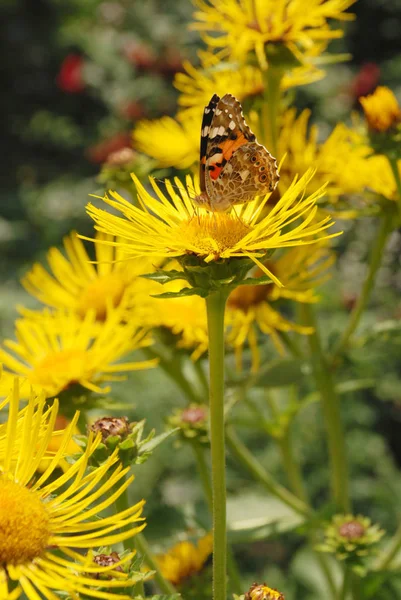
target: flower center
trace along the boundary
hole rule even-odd
[[[86,286],[79,299],[77,311],[82,319],[90,309],[95,309],[97,320],[104,320],[107,312],[107,302],[111,302],[113,307],[118,306],[123,295],[126,285],[123,279],[115,273],[109,273],[109,274],[99,277]]]
[[[180,224],[181,235],[186,240],[190,239],[198,254],[202,256],[207,255],[212,255],[217,259],[226,250],[234,247],[249,232],[250,228],[237,217],[224,213],[212,213],[193,217],[189,220]]]
[[[72,383],[78,382],[82,379],[88,358],[87,354],[84,350],[76,349],[68,349],[49,354],[37,364],[29,375],[29,379],[32,384],[36,384],[45,388],[53,385],[56,383],[63,388]]]
[[[351,521],[343,524],[339,529],[339,534],[343,537],[350,539],[357,539],[362,537],[365,533],[365,527],[360,523],[356,521]]]
[[[41,555],[47,547],[50,535],[49,524],[50,520],[44,504],[36,493],[12,481],[8,481],[0,475],[0,567],[9,564],[16,565],[30,562]]]

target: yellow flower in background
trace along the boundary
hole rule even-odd
[[[17,375],[27,379],[33,387],[43,389],[48,397],[53,397],[74,384],[78,384],[91,391],[104,394],[110,388],[100,387],[104,382],[122,379],[122,373],[156,366],[156,361],[126,362],[118,362],[120,358],[135,350],[152,344],[148,333],[133,324],[121,324],[122,310],[115,310],[109,312],[103,323],[96,322],[94,311],[89,312],[82,321],[72,311],[45,312],[41,314],[28,316],[17,320],[15,333],[17,340],[5,340],[3,344],[4,348],[0,348],[0,359],[5,369],[5,374]],[[3,381],[1,386],[4,391]]]
[[[189,541],[179,542],[164,554],[156,555],[156,560],[163,576],[174,585],[179,585],[187,578],[201,571],[205,563],[212,552],[213,546],[213,542],[212,533],[206,535],[195,544]]]
[[[388,200],[393,201],[397,201],[398,197],[398,192],[393,173],[388,160],[386,156],[382,155],[374,155],[369,161],[371,170],[372,180],[370,187],[374,191]],[[401,177],[401,160],[397,160],[397,166],[400,179]]]
[[[55,591],[68,593],[74,598],[81,594],[112,600],[131,597],[112,592],[135,584],[141,575],[130,579],[123,573],[115,573],[116,566],[132,559],[134,552],[130,553],[121,561],[109,567],[91,566],[82,551],[90,551],[94,548],[116,544],[133,536],[144,528],[142,513],[144,500],[118,514],[102,517],[102,511],[112,505],[133,480],[133,476],[124,481],[129,468],[124,469],[117,463],[117,455],[110,456],[100,467],[87,471],[88,460],[100,442],[100,436],[94,440],[90,434],[87,448],[66,473],[54,479],[54,470],[65,455],[76,425],[78,412],[64,433],[58,450],[45,471],[37,477],[36,472],[46,454],[46,450],[53,434],[58,407],[57,399],[50,408],[46,407],[44,395],[37,401],[31,400],[23,411],[19,411],[18,381],[7,401],[10,415],[6,427],[4,450],[0,453],[0,598],[18,598],[23,592],[28,600],[56,599]],[[112,571],[117,578],[105,581],[94,579],[92,574]]]
[[[98,232],[94,243],[96,256],[96,265],[90,263],[90,258],[82,242],[77,236],[75,231],[64,238],[64,245],[66,256],[57,248],[51,248],[47,254],[47,260],[50,268],[51,274],[40,264],[36,263],[22,279],[22,283],[26,290],[41,302],[53,308],[67,309],[76,313],[80,318],[84,318],[88,311],[95,310],[96,319],[101,321],[106,318],[108,307],[117,307],[130,293],[132,286],[139,274],[144,273],[140,264],[132,261],[128,263],[117,247],[107,243],[114,241],[113,237]]]
[[[344,21],[353,19],[353,15],[345,12],[356,0],[311,0],[306,6],[304,0],[193,0],[197,9],[194,15],[195,22],[191,27],[201,32],[206,43],[212,48],[224,48],[229,58],[239,58],[243,63],[247,54],[255,52],[262,70],[268,67],[265,49],[266,44],[285,45],[301,62],[313,46],[323,53],[331,39],[342,37],[343,33],[341,29],[331,29],[328,23],[332,20]]]
[[[199,124],[201,115],[197,114],[189,117],[177,115],[175,119],[169,116],[165,116],[152,121],[144,120],[140,121],[133,132],[133,137],[135,148],[140,151],[156,160],[159,167],[175,167],[179,169],[189,169],[199,158]]]
[[[225,317],[225,326],[228,330],[226,338],[228,345],[234,349],[236,355],[237,369],[242,369],[242,356],[244,347],[247,343],[251,352],[252,362],[252,372],[257,372],[260,366],[260,357],[258,331],[270,336],[274,345],[280,354],[284,354],[284,348],[278,332],[294,331],[298,333],[307,335],[313,333],[313,328],[299,325],[288,320],[272,307],[267,300],[269,291],[268,286],[238,286],[230,295],[228,299]]]
[[[256,286],[261,288],[265,288],[265,293],[270,302],[281,298],[293,300],[298,302],[313,303],[317,302],[319,299],[315,289],[330,278],[328,271],[335,261],[335,255],[326,244],[318,242],[311,246],[302,246],[291,249],[283,253],[280,257],[273,256],[271,260],[267,262],[269,269],[273,271],[284,286],[278,286],[273,283],[268,286]]]
[[[362,194],[366,188],[375,189],[380,183],[381,179],[380,172],[374,167],[372,151],[365,137],[356,130],[349,128],[344,123],[339,123],[324,141],[319,142],[319,131],[316,125],[308,127],[311,111],[305,110],[297,117],[295,108],[284,112],[278,143],[278,158],[285,157],[280,170],[280,184],[285,189],[292,180],[296,173],[303,172],[308,165],[313,164],[316,168],[316,173],[308,187],[308,191],[313,191],[320,187],[324,182],[329,182],[325,192],[330,196],[330,201],[335,202],[337,197],[343,194]]]
[[[260,94],[264,88],[261,71],[257,67],[249,65],[239,65],[227,62],[221,62],[217,56],[210,53],[200,52],[201,62],[201,68],[195,67],[186,60],[183,64],[184,72],[178,72],[175,76],[174,85],[181,93],[178,102],[180,109],[180,117],[183,121],[193,115],[200,123],[204,108],[208,104],[214,93],[223,97],[227,90],[240,101],[250,96]],[[199,147],[199,138],[197,142]]]
[[[115,192],[111,192],[111,198],[107,196],[102,199],[114,209],[123,214],[125,218],[112,214],[89,203],[87,210],[96,223],[96,229],[120,237],[117,243],[128,256],[137,257],[173,258],[190,254],[203,259],[205,263],[236,257],[248,257],[279,285],[279,280],[258,260],[270,249],[313,243],[315,236],[332,225],[331,217],[316,219],[316,202],[324,193],[324,187],[309,196],[304,192],[314,173],[310,169],[304,176],[292,183],[266,216],[260,216],[270,196],[233,207],[227,213],[212,213],[194,205],[191,199],[199,193],[199,189],[188,175],[185,186],[176,178],[177,191],[166,181],[167,197],[153,179],[149,179],[158,199],[152,196],[134,175],[140,207],[135,206]],[[333,236],[326,234],[326,239]]]
[[[249,97],[262,94],[264,90],[262,71],[257,66],[226,61],[221,60],[219,56],[210,52],[199,52],[201,67],[196,67],[187,61],[183,63],[184,72],[178,72],[175,76],[174,85],[181,93],[178,102],[180,109],[180,119],[184,121],[186,117],[194,116],[201,120],[204,108],[209,102],[214,93],[222,97],[229,90],[240,102]],[[283,90],[296,86],[303,85],[319,80],[324,76],[324,72],[311,65],[302,65],[286,73],[280,83]]]
[[[379,132],[384,132],[392,128],[401,122],[401,109],[397,100],[393,92],[388,88],[384,86],[380,86],[370,95],[359,98],[361,104],[365,115],[366,120],[370,129]]]

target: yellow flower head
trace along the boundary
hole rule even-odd
[[[213,544],[212,534],[207,534],[195,544],[189,541],[180,542],[175,545],[165,554],[157,555],[156,559],[163,576],[169,581],[175,585],[182,583],[187,578],[201,571],[206,561],[212,552]]]
[[[286,157],[280,170],[281,184],[289,185],[296,173],[304,172],[308,165],[314,164],[316,168],[316,173],[307,190],[315,190],[325,182],[329,181],[326,191],[332,201],[342,194],[349,194],[360,193],[367,187],[373,188],[379,176],[378,172],[372,169],[371,158],[372,151],[366,139],[360,134],[342,123],[337,125],[325,141],[318,143],[319,132],[316,125],[312,125],[308,131],[310,111],[305,109],[298,117],[294,109],[289,109],[283,116],[278,145],[278,158]]]
[[[187,61],[183,63],[184,72],[177,73],[173,84],[181,93],[178,102],[181,109],[180,116],[183,121],[193,115],[199,120],[202,115],[204,107],[207,106],[214,93],[223,97],[227,90],[240,101],[246,98],[263,92],[262,72],[257,67],[249,65],[240,66],[230,62],[221,62],[217,56],[211,53],[201,52],[201,68],[196,68]],[[199,146],[199,138],[196,142]]]
[[[175,167],[179,169],[189,169],[199,158],[199,113],[192,116],[185,116],[177,115],[176,119],[166,116],[160,118],[152,121],[144,120],[139,122],[133,133],[133,137],[136,149],[153,158],[159,167]]]
[[[283,354],[284,348],[278,332],[296,331],[301,334],[311,334],[314,330],[309,327],[298,325],[285,318],[268,303],[267,299],[270,292],[270,286],[239,286],[231,293],[228,299],[225,320],[225,325],[228,330],[226,341],[234,350],[236,355],[237,367],[240,371],[242,364],[242,355],[245,344],[248,343],[252,358],[252,372],[257,372],[260,366],[260,358],[258,332],[271,336],[272,341],[279,353]]]
[[[301,62],[311,49],[317,48],[323,53],[331,39],[342,37],[343,33],[340,29],[332,30],[329,25],[329,20],[350,20],[354,16],[344,11],[356,0],[313,0],[305,7],[304,0],[193,0],[197,9],[194,15],[196,21],[192,28],[204,33],[204,39],[211,48],[225,48],[230,58],[244,60],[248,53],[255,52],[260,65],[264,69],[268,67],[265,49],[267,43],[286,45]]]
[[[245,595],[245,600],[284,600],[284,596],[280,592],[269,587],[265,584],[260,584],[254,583]]]
[[[196,67],[187,61],[183,63],[184,72],[180,72],[175,75],[174,85],[181,93],[178,102],[180,108],[179,117],[180,121],[185,123],[185,119],[194,116],[201,119],[204,107],[208,105],[211,97],[215,94],[222,96],[229,90],[240,102],[249,97],[261,94],[264,90],[262,71],[257,66],[226,61],[222,61],[218,55],[208,51],[199,53],[201,60],[201,67]],[[302,65],[285,73],[281,81],[281,86],[283,90],[296,86],[303,85],[316,81],[323,77],[324,72],[311,65]],[[156,140],[152,140],[153,148]],[[195,140],[198,145],[200,140]]]
[[[381,132],[387,131],[396,125],[401,122],[401,109],[393,92],[388,87],[380,86],[376,88],[373,94],[359,98],[364,111],[369,128],[374,131]]]
[[[67,309],[76,313],[80,318],[84,318],[88,311],[94,310],[97,320],[103,321],[106,317],[108,307],[117,307],[125,299],[129,297],[134,283],[139,274],[144,273],[140,264],[127,263],[118,248],[103,243],[113,241],[112,237],[101,233],[97,234],[95,241],[96,265],[90,264],[90,259],[81,240],[74,231],[68,236],[64,238],[64,246],[67,257],[56,248],[51,248],[46,256],[52,275],[40,264],[36,263],[24,277],[22,283],[27,291],[43,303],[54,308]]]
[[[167,197],[152,178],[150,182],[158,198],[153,198],[134,175],[140,207],[133,205],[115,192],[111,192],[111,198],[107,196],[102,200],[123,214],[125,218],[112,214],[89,203],[88,212],[96,224],[96,229],[120,237],[114,244],[121,246],[128,256],[162,257],[169,258],[194,255],[206,263],[237,257],[248,257],[279,285],[279,281],[259,260],[268,250],[312,243],[315,236],[332,225],[330,217],[315,220],[317,208],[315,201],[324,194],[324,187],[307,197],[304,192],[313,175],[313,170],[309,170],[302,178],[295,179],[269,213],[263,217],[261,213],[271,194],[260,200],[249,202],[239,207],[235,206],[225,213],[213,213],[195,206],[191,199],[200,192],[188,175],[186,187],[176,178],[177,192],[169,182],[166,182]]]
[[[92,566],[82,551],[92,553],[93,548],[115,544],[131,537],[144,528],[142,513],[143,501],[117,514],[102,517],[102,511],[112,505],[131,483],[133,476],[124,481],[128,470],[116,465],[118,459],[116,454],[112,455],[98,468],[87,471],[88,460],[101,440],[90,435],[86,450],[61,477],[54,478],[54,471],[65,453],[77,422],[78,412],[65,432],[58,450],[44,472],[37,477],[36,472],[44,457],[53,433],[58,407],[57,399],[49,409],[42,394],[38,399],[32,398],[26,408],[19,412],[18,381],[8,399],[9,415],[5,431],[0,431],[0,440],[3,436],[3,448],[0,454],[0,598],[15,599],[24,593],[28,600],[56,599],[55,590],[69,593],[74,598],[81,594],[108,599],[130,598],[112,592],[127,586],[132,586],[138,578],[128,580],[126,574],[114,571],[118,565],[131,560],[134,553],[130,553],[121,561],[108,567]],[[119,577],[105,581],[94,579],[94,574],[111,571]]]
[[[146,333],[132,324],[121,324],[122,309],[115,309],[109,312],[104,322],[100,324],[96,322],[94,312],[89,312],[82,321],[73,312],[61,311],[53,313],[46,312],[16,320],[16,335],[17,341],[5,340],[2,345],[9,350],[0,348],[0,360],[5,368],[5,374],[17,375],[27,379],[32,386],[43,389],[48,397],[53,397],[74,384],[79,384],[92,392],[103,393],[109,390],[100,386],[103,382],[121,379],[121,374],[128,371],[147,368],[155,366],[155,361],[117,363],[121,357],[136,349],[149,345],[151,341]]]

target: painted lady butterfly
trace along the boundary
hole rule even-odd
[[[265,194],[274,190],[279,180],[276,159],[267,151],[265,147],[257,142],[255,136],[245,121],[239,101],[230,94],[226,94],[221,98],[215,94],[204,111],[201,132],[200,163],[200,182],[201,194],[193,199],[198,205],[212,211],[222,212],[237,204],[241,204],[253,200],[256,196]]]

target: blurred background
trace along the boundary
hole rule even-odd
[[[11,335],[17,304],[32,305],[32,300],[19,284],[19,279],[35,260],[43,261],[49,246],[61,246],[63,236],[74,229],[91,236],[92,223],[84,211],[90,193],[104,194],[104,183],[98,176],[110,153],[132,145],[132,130],[140,119],[175,114],[178,93],[171,83],[186,58],[197,64],[196,51],[203,46],[197,33],[187,29],[194,8],[189,0],[34,0],[2,0],[0,6],[0,36],[2,85],[0,111],[2,137],[0,207],[0,334]],[[343,411],[350,431],[348,442],[353,458],[353,491],[359,511],[366,512],[383,526],[393,530],[401,491],[398,469],[401,465],[401,419],[400,336],[378,343],[353,362],[353,377],[385,373],[380,385],[373,391],[350,395]],[[348,24],[345,37],[330,44],[331,52],[351,53],[351,61],[328,66],[325,79],[297,90],[293,102],[298,108],[310,107],[324,137],[339,120],[350,120],[351,110],[359,110],[357,98],[371,92],[379,84],[389,85],[399,97],[401,86],[401,0],[360,0],[352,8],[358,19]],[[138,475],[139,494],[148,498],[149,533],[151,541],[186,528],[196,509],[205,513],[200,490],[191,483],[192,458],[167,443],[165,451],[157,454]],[[344,224],[345,234],[340,242],[340,255],[335,282],[326,286],[322,313],[328,336],[337,322],[345,321],[363,280],[365,260],[376,228],[372,218]],[[297,555],[297,542],[290,537],[272,538],[255,543],[249,551],[237,546],[245,574],[249,572],[250,583],[255,572],[275,587],[290,591],[290,598],[310,598],[305,565],[305,555]],[[115,386],[117,399],[135,404],[134,414],[162,430],[164,414],[183,401],[176,389],[162,374],[136,374],[131,386]],[[401,318],[399,294],[401,288],[400,237],[396,233],[392,238],[366,323],[373,323],[382,318]],[[313,467],[314,479],[309,482],[312,495],[318,499],[327,485],[323,435],[318,413],[313,407],[304,414],[299,440],[305,471]],[[231,513],[256,510],[251,491],[246,505],[243,498],[235,499],[235,491],[251,484],[241,473],[230,472]],[[263,440],[260,458],[280,478],[280,466],[276,451]],[[295,581],[283,585],[290,558]],[[275,565],[265,566],[267,555],[275,556]],[[258,447],[258,438],[250,435],[255,451]],[[145,389],[147,402],[140,403]]]

